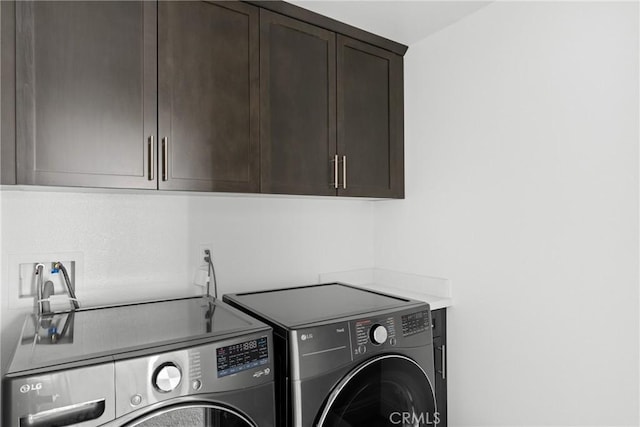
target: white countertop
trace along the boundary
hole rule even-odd
[[[319,283],[340,282],[403,297],[427,302],[432,310],[449,307],[453,305],[451,285],[450,280],[442,278],[373,268],[319,274]]]
[[[431,294],[393,287],[388,286],[375,283],[366,283],[366,284],[357,285],[369,289],[389,294],[426,302],[430,305],[430,309],[433,310],[449,307],[452,305],[452,298],[436,296]]]

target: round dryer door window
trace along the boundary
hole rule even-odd
[[[240,413],[224,407],[213,404],[204,403],[198,404],[189,403],[164,407],[159,408],[137,419],[126,425],[128,427],[164,427],[168,426],[213,427],[255,427],[257,426]]]
[[[423,369],[414,361],[408,357],[397,355],[384,355],[365,362],[346,376],[333,391],[318,418],[316,426],[323,427],[387,426],[391,427],[406,426],[436,426],[439,421],[432,384]]]

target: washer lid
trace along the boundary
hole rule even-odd
[[[34,315],[27,316],[8,374],[54,366],[64,363],[80,362],[86,364],[102,362],[105,357],[109,359],[127,357],[127,354],[135,351],[137,356],[163,351],[162,346],[177,347],[191,341],[209,341],[232,334],[241,334],[267,326],[229,307],[225,304],[207,297],[192,298],[90,309],[46,315],[39,319]]]
[[[225,295],[225,300],[236,303],[263,318],[287,328],[336,319],[398,307],[402,307],[418,302],[411,300],[379,293],[339,283],[324,284],[272,290],[268,291]]]

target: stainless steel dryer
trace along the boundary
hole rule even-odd
[[[183,426],[274,427],[274,405],[272,331],[270,327],[208,296],[157,302],[81,310],[27,318],[8,373],[3,380],[3,426]]]
[[[383,294],[338,283],[225,295],[223,300],[274,327],[274,343],[276,379],[277,426],[316,427],[434,426],[439,421],[434,394],[434,370],[432,336],[429,307],[426,303]]]

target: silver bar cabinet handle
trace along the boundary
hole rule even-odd
[[[445,346],[444,344],[440,347],[436,349],[442,351],[442,370],[437,372],[439,372],[440,373],[443,380],[446,380],[446,344]]]
[[[442,379],[445,380],[446,378],[446,345],[443,344],[442,347],[442,362],[443,360]]]
[[[338,162],[339,164],[338,158],[338,154],[334,155],[333,164],[334,162],[334,180],[333,184],[335,189],[339,189],[338,178],[339,180],[338,173],[339,175],[338,170],[339,167]]]
[[[163,137],[162,140],[163,159],[162,176],[162,180],[164,181],[168,181],[168,144],[169,142],[168,137]]]
[[[343,164],[343,189],[346,189],[347,187],[347,159],[346,155],[344,155],[342,156]]]
[[[152,134],[148,139],[148,180],[152,182],[155,178],[154,177],[154,137]]]

